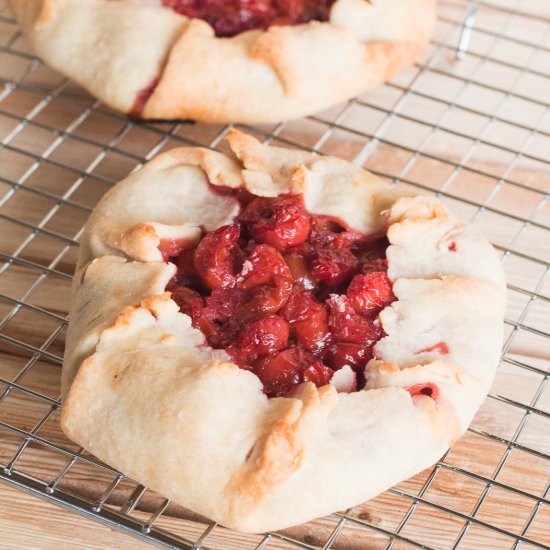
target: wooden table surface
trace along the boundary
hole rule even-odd
[[[52,550],[70,549],[79,550],[125,550],[131,548],[137,550],[151,549],[151,545],[100,524],[92,523],[86,518],[13,488],[0,484],[0,549],[5,550],[16,550],[29,549]]]
[[[411,548],[405,540],[410,539],[434,548],[450,548],[474,509],[478,520],[465,532],[460,548],[510,548],[513,540],[487,525],[518,534],[550,547],[550,391],[547,387],[550,350],[550,278],[546,276],[550,259],[550,167],[550,121],[545,119],[550,80],[542,78],[519,84],[516,93],[539,99],[535,102],[503,94],[496,98],[482,87],[447,78],[436,71],[514,87],[502,74],[502,64],[488,62],[476,72],[480,57],[470,56],[453,68],[448,54],[432,46],[434,72],[414,82],[419,93],[400,105],[402,90],[418,73],[413,68],[391,85],[375,90],[335,121],[343,128],[333,130],[321,144],[318,139],[339,111],[332,109],[310,120],[287,124],[278,134],[282,139],[350,159],[360,155],[369,169],[429,192],[443,192],[442,201],[463,218],[475,222],[506,255],[504,264],[510,286],[506,329],[507,349],[492,390],[469,430],[439,465],[435,477],[412,512],[393,548]],[[33,391],[57,400],[65,329],[63,321],[69,306],[69,285],[77,251],[74,245],[89,210],[112,183],[127,175],[153,147],[162,150],[178,145],[181,138],[207,144],[222,130],[218,126],[190,125],[149,127],[131,124],[101,107],[75,85],[62,85],[49,100],[44,90],[56,90],[63,80],[41,64],[29,71],[29,59],[6,55],[0,58],[0,75],[9,80],[22,79],[19,86],[0,97],[0,185],[0,252],[18,259],[0,266],[0,393],[7,387],[1,381],[16,381],[20,388],[12,389],[0,402],[0,421],[26,433],[34,429],[41,438],[75,452],[78,448],[60,432],[57,409],[48,417],[49,405],[33,396]],[[0,483],[0,549],[89,549],[150,548],[148,544]],[[433,470],[429,469],[367,503],[354,508],[331,548],[345,550],[383,548],[402,520]],[[114,474],[77,462],[56,487],[94,502],[113,482]],[[67,456],[31,441],[15,464],[15,469],[50,483],[67,463]],[[195,541],[207,527],[201,519],[180,507],[169,505],[155,526]],[[334,515],[282,533],[315,548],[322,547],[342,518]],[[263,539],[260,535],[239,535],[217,527],[205,542],[207,548],[223,550],[253,548]],[[0,429],[0,465],[8,464],[22,444],[23,435]],[[163,502],[162,497],[147,490],[130,515],[144,522]],[[126,504],[137,484],[124,479],[110,495],[105,505],[116,511]],[[536,42],[540,28],[523,18],[514,27],[514,34]],[[498,46],[498,58],[520,66],[518,50],[505,41]],[[459,107],[446,114],[447,104],[426,99],[425,95],[457,100]],[[296,548],[282,538],[270,541],[268,548]],[[375,149],[364,148],[368,141],[364,134],[382,136]],[[0,28],[5,44],[13,34],[13,24]],[[9,46],[25,52],[29,46],[19,37]],[[464,2],[448,2],[451,14],[464,9]],[[46,349],[49,354],[33,361],[33,347]],[[449,29],[443,22],[437,27],[436,44]],[[479,23],[490,27],[499,13],[491,13]],[[550,5],[541,1],[535,8],[550,17]],[[399,104],[400,116],[387,118],[385,112]],[[538,124],[543,133],[529,139],[529,128]],[[496,100],[501,101],[496,120],[489,122]],[[483,52],[496,55],[491,45],[480,42]],[[172,137],[164,140],[158,130],[172,130]],[[431,124],[439,121],[442,129],[431,135]],[[523,148],[525,154],[517,159],[512,152]],[[33,122],[19,124],[24,116]],[[499,118],[525,126],[500,122]]]

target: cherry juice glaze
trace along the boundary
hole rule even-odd
[[[136,98],[132,107],[128,114],[131,117],[136,118],[140,118],[145,105],[154,92],[159,82],[159,78],[155,78],[142,90],[137,94]]]
[[[164,5],[173,9],[178,13],[193,18],[199,18],[208,22],[214,29],[217,36],[227,37],[252,29],[265,29],[272,25],[294,25],[308,22],[312,20],[328,21],[330,9],[335,0],[163,0]]]
[[[412,397],[420,397],[425,396],[431,398],[436,401],[439,399],[439,388],[434,384],[430,382],[424,383],[416,384],[408,388],[407,392],[408,391]]]

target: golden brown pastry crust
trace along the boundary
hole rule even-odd
[[[417,60],[429,39],[434,22],[435,0],[337,0],[332,8],[329,21],[248,31],[229,38],[219,38],[205,21],[184,17],[161,5],[159,0],[10,0],[14,13],[40,56],[53,67],[74,79],[107,104],[126,113],[131,112],[139,94],[158,79],[158,84],[142,110],[141,116],[148,119],[190,118],[208,122],[276,122],[309,114],[349,98],[387,80]]]
[[[464,432],[491,385],[500,354],[505,288],[501,264],[491,245],[473,228],[457,221],[433,198],[403,196],[368,172],[338,159],[262,145],[249,136],[233,131],[228,140],[238,160],[207,150],[177,149],[164,153],[109,191],[93,212],[84,234],[74,291],[63,377],[62,428],[68,436],[104,461],[177,502],[230,528],[254,532],[278,529],[358,504],[432,464]],[[388,270],[397,300],[381,312],[380,317],[386,336],[376,344],[376,358],[367,365],[367,388],[354,393],[338,393],[332,384],[317,389],[312,383],[301,384],[293,397],[267,399],[257,376],[232,364],[224,350],[213,351],[164,290],[176,267],[154,257],[160,231],[168,237],[203,223],[209,230],[231,221],[239,210],[235,199],[213,192],[208,180],[220,186],[240,184],[265,195],[300,191],[310,212],[338,216],[360,231],[388,230]],[[411,396],[406,388],[427,382],[437,385],[439,397]],[[449,353],[437,349],[438,342],[444,342]]]

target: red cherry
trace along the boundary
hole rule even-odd
[[[290,323],[292,332],[300,344],[306,349],[313,352],[320,350],[327,341],[329,329],[328,324],[328,313],[325,306],[317,300],[311,292],[305,291],[302,292],[298,291],[292,293],[282,312],[283,317]]]
[[[366,314],[379,311],[394,301],[395,297],[392,290],[392,286],[385,272],[379,271],[363,274],[355,275],[348,288],[347,293],[353,308],[358,312]]]
[[[187,314],[193,317],[198,311],[204,307],[204,301],[198,292],[186,287],[168,285],[167,288],[172,294],[172,298],[176,303],[182,312]]]
[[[229,345],[226,349],[226,351],[230,357],[233,362],[243,369],[253,371],[253,363],[256,361],[257,357],[252,355],[248,355],[236,344],[234,343]]]
[[[421,396],[426,396],[431,398],[436,402],[439,398],[439,388],[435,384],[431,383],[419,383],[421,384],[416,384],[408,388],[407,390],[411,395],[412,397]]]
[[[237,319],[229,319],[223,322],[210,321],[206,318],[202,318],[199,322],[207,325],[207,330],[211,331],[207,336],[208,343],[215,349],[227,349],[235,342],[242,327],[242,323]],[[205,331],[201,324],[199,327],[204,334]]]
[[[195,269],[194,258],[195,250],[191,248],[186,248],[188,249],[181,250],[175,259],[175,263],[177,267],[177,272],[173,279],[181,286],[185,286],[194,285],[197,280],[197,274]]]
[[[329,307],[329,326],[336,340],[343,342],[359,344],[369,348],[385,334],[377,320],[365,317],[357,313],[353,308],[347,296],[342,296],[332,295],[327,304]]]
[[[313,216],[311,219],[311,231],[310,240],[313,245],[319,248],[324,248],[333,245],[337,238],[338,234],[344,231],[344,228],[329,217],[321,216]]]
[[[244,320],[248,317],[246,309],[246,305],[248,297],[246,292],[241,289],[235,288],[225,289],[219,288],[212,291],[209,297],[206,298],[206,306],[211,310],[213,318],[220,320],[225,320],[234,317],[238,317]]]
[[[268,245],[256,245],[252,250],[244,264],[238,278],[238,286],[244,289],[252,288],[272,282],[273,277],[285,277],[292,281],[292,278],[289,269],[280,253],[274,248]]]
[[[256,369],[256,373],[264,385],[264,392],[270,396],[280,396],[289,392],[293,387],[302,382],[302,372],[313,362],[308,354],[298,347],[291,347],[273,356],[268,356],[260,362]]]
[[[230,288],[234,286],[235,282],[235,275],[242,263],[242,252],[237,244],[240,233],[238,225],[227,225],[221,227],[205,236],[196,249],[194,257],[194,262],[196,270],[203,283],[209,288]]]
[[[337,342],[330,345],[327,349],[323,357],[324,362],[334,370],[338,370],[348,365],[355,370],[365,366],[366,362],[372,357],[371,351],[369,346],[366,347],[362,345],[358,344],[343,342]]]
[[[370,239],[360,245],[356,251],[356,253],[363,267],[361,271],[366,272],[372,270],[380,270],[385,271],[387,268],[387,264],[383,264],[384,266],[377,269],[369,269],[369,264],[375,265],[377,261],[383,261],[386,257],[386,252],[389,245],[389,241],[385,236],[374,240]]]
[[[209,309],[205,307],[195,307],[188,310],[188,313],[191,317],[193,327],[199,329],[207,339],[210,345],[216,347],[216,345],[219,341],[218,335],[219,329],[218,325],[214,322],[214,317]]]
[[[361,265],[361,269],[362,273],[376,272],[379,271],[383,272],[387,272],[388,266],[387,260],[378,258],[371,260],[367,261]]]
[[[319,250],[311,265],[311,271],[317,280],[322,281],[330,287],[339,286],[347,281],[357,272],[359,265],[358,259],[347,249],[343,248],[337,249],[323,249]]]
[[[361,233],[351,230],[346,230],[343,225],[330,218],[322,216],[314,216],[311,221],[311,242],[319,248],[325,248],[334,249],[356,247],[365,241],[366,237]]]
[[[249,317],[241,313],[244,311],[247,297],[245,292],[234,288],[232,289],[214,289],[211,294],[205,299],[203,308],[198,308],[192,312],[193,326],[200,329],[205,335],[210,345],[215,348],[224,348],[231,344],[236,338],[242,327]]]
[[[186,243],[184,239],[165,238],[167,239],[161,239],[159,243],[158,248],[161,253],[163,260],[167,261],[171,258],[177,256],[185,245]]]
[[[298,286],[305,290],[313,290],[317,289],[319,285],[318,282],[313,275],[311,271],[310,263],[303,255],[296,252],[291,252],[284,255],[284,259],[290,270],[295,286]]]
[[[303,378],[304,382],[309,381],[313,382],[317,387],[323,386],[329,383],[334,373],[332,369],[319,362],[315,362],[310,366],[306,368],[303,372]]]
[[[276,315],[272,315],[251,323],[244,328],[240,333],[237,345],[243,353],[248,356],[253,355],[264,355],[274,353],[286,347],[288,342],[289,330],[288,323],[282,318]]]
[[[243,264],[243,268],[237,279],[237,287],[248,291],[249,299],[246,306],[256,313],[275,313],[282,307],[289,297],[292,286],[292,278],[289,270],[280,253],[273,247],[266,245],[257,245]]]
[[[256,241],[270,245],[280,250],[284,250],[303,243],[307,240],[310,230],[310,217],[302,206],[300,198],[287,196],[285,197],[269,198],[259,197],[251,201],[240,216],[240,220],[247,224],[250,234]]]

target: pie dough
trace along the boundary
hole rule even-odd
[[[9,0],[15,15],[38,55],[57,70],[73,79],[106,104],[125,113],[132,113],[146,119],[175,119],[188,118],[208,122],[274,122],[301,117],[345,100],[389,79],[419,59],[430,37],[435,17],[435,0],[336,0],[331,9],[328,22],[312,21],[306,24],[291,26],[273,26],[265,30],[250,30],[228,38],[217,38],[207,21],[185,17],[162,5],[161,0]]]
[[[462,435],[489,390],[500,357],[506,284],[496,251],[477,230],[456,220],[433,197],[407,196],[368,172],[340,159],[263,145],[253,138],[232,129],[227,139],[235,157],[200,148],[178,148],[162,154],[110,190],[95,208],[87,224],[74,281],[72,305],[62,383],[64,401],[61,420],[64,433],[100,459],[178,503],[231,528],[251,533],[279,529],[361,503],[434,463]],[[163,261],[158,247],[162,239],[197,239],[196,228],[200,225],[209,231],[233,221],[238,212],[238,202],[214,188],[243,186],[260,196],[302,192],[308,212],[338,217],[354,229],[367,233],[388,231],[388,272],[397,300],[379,314],[386,336],[376,344],[376,358],[367,363],[367,388],[353,393],[338,393],[331,383],[318,389],[311,383],[302,384],[292,397],[267,398],[256,375],[233,364],[223,350],[213,351],[164,289],[177,267]],[[407,389],[420,383],[437,386],[437,395],[412,396]]]

